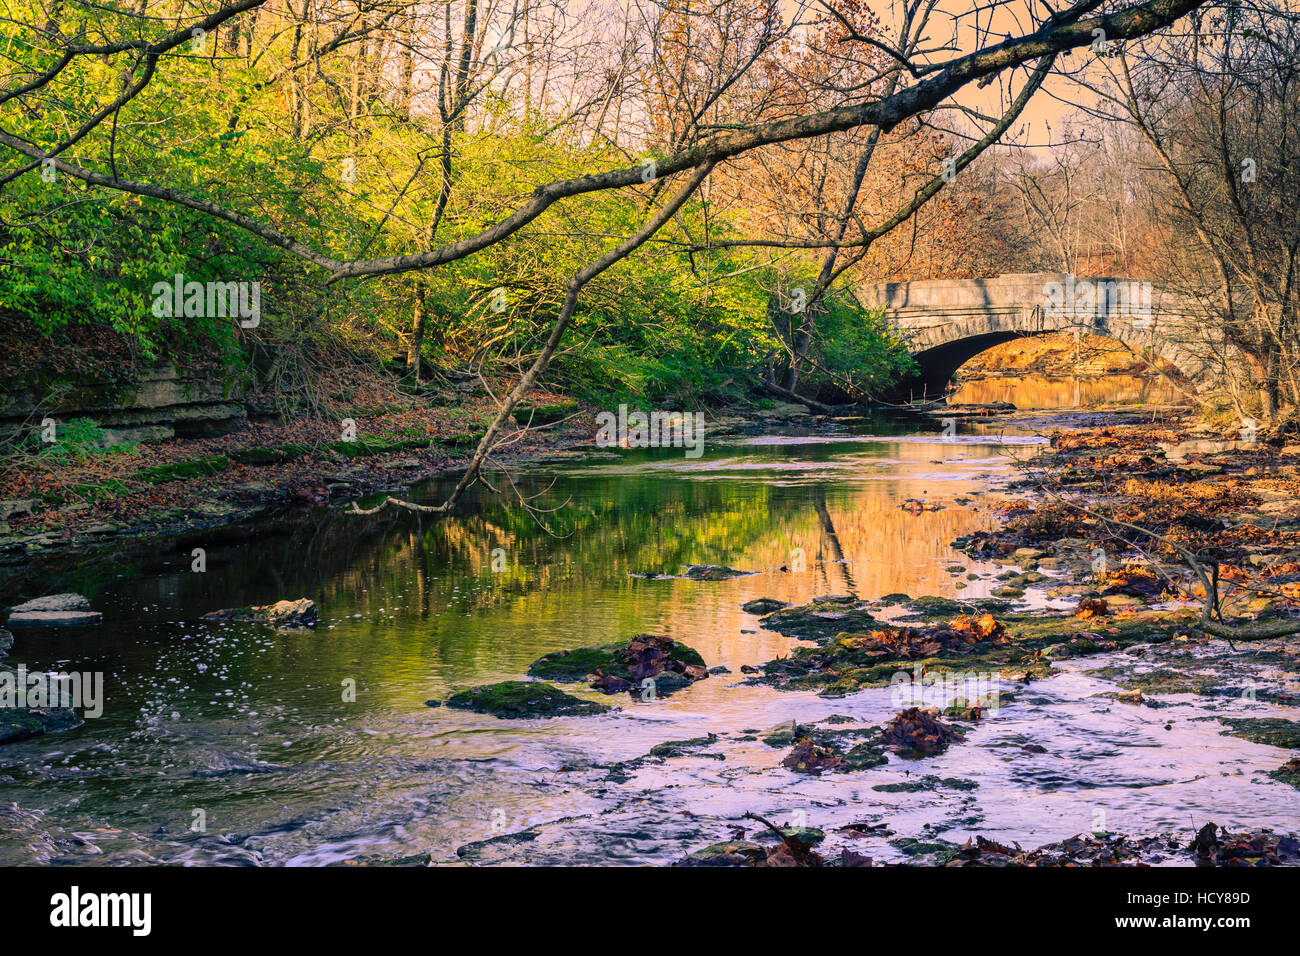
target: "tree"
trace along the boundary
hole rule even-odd
[[[1154,174],[1151,181],[1166,281],[1201,303],[1201,336],[1185,343],[1217,367],[1243,418],[1258,414],[1280,435],[1300,415],[1300,341],[1297,337],[1297,253],[1300,247],[1300,119],[1294,104],[1300,85],[1300,17],[1288,3],[1263,0],[1247,3],[1234,2],[1195,12],[1158,44],[1147,41],[1116,45],[1112,55],[1102,59],[1103,77],[1087,82],[1100,101],[1090,112],[1116,127],[1132,129],[1141,139]]]
[[[969,83],[988,83],[1007,71],[1033,67],[1020,96],[1027,98],[1060,52],[1091,45],[1097,30],[1116,40],[1144,36],[1173,24],[1205,0],[1149,0],[1117,4],[1104,14],[1098,0],[1086,0],[1051,11],[1027,8],[1033,27],[995,41],[977,3],[956,22],[973,21],[972,50],[951,56],[948,44],[896,50],[872,36],[847,35],[846,42],[886,53],[879,87],[856,89],[838,105],[800,109],[771,120],[748,110],[742,82],[761,66],[774,19],[769,5],[727,0],[711,8],[711,21],[758,24],[760,39],[738,56],[728,42],[718,42],[715,70],[701,71],[683,66],[675,71],[679,114],[655,139],[632,143],[655,159],[536,182],[526,200],[495,199],[502,212],[464,218],[451,237],[437,234],[416,250],[368,257],[369,241],[353,253],[308,213],[298,221],[272,221],[248,201],[246,182],[227,186],[234,203],[211,198],[200,185],[212,176],[196,175],[191,182],[154,182],[146,175],[122,176],[117,160],[123,112],[149,89],[165,59],[169,68],[200,30],[206,36],[265,4],[263,0],[240,0],[204,18],[189,17],[184,4],[157,6],[147,19],[133,11],[96,19],[66,14],[57,6],[48,22],[19,23],[21,63],[0,95],[0,102],[35,111],[58,82],[84,80],[87,61],[106,57],[119,70],[107,103],[100,102],[100,85],[60,90],[67,121],[46,127],[36,123],[36,139],[0,131],[0,142],[18,162],[0,183],[46,168],[95,187],[175,204],[236,227],[326,273],[326,284],[441,268],[516,240],[550,211],[562,214],[579,198],[632,189],[647,194],[643,223],[625,238],[607,240],[605,249],[572,273],[545,344],[510,392],[475,452],[466,475],[441,509],[449,509],[476,477],[517,402],[546,370],[573,318],[580,293],[590,281],[647,242],[680,211],[720,164],[739,161],[762,150],[863,129],[883,135],[947,105]],[[304,92],[308,75],[323,79],[353,123],[363,119],[363,93],[375,89],[375,70],[366,77],[361,59],[353,67],[351,93],[331,83],[323,60],[358,42],[377,44],[401,10],[420,8],[352,6],[347,26],[303,52],[301,37],[317,32],[317,13],[306,6],[292,30],[293,54],[286,73],[297,132],[309,137],[317,122]],[[852,239],[838,237],[838,227],[826,238],[759,243],[790,249],[829,250],[864,245],[895,228],[943,186],[940,176],[884,221]],[[396,130],[418,118],[414,99],[408,114],[403,90],[396,100],[371,100],[368,105]],[[479,23],[464,6],[456,78],[466,55],[474,63]],[[958,169],[1005,131],[1007,114],[955,162]],[[134,153],[168,129],[164,120],[155,128],[132,130]],[[443,43],[455,43],[445,3]],[[178,26],[160,33],[154,25],[167,18]],[[689,0],[682,0],[668,8],[690,14]],[[403,60],[394,54],[396,72],[405,86]],[[418,156],[412,179],[422,170],[423,156]],[[667,48],[648,44],[654,56]]]

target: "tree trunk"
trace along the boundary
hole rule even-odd
[[[407,367],[417,383],[421,380],[422,347],[425,335],[426,317],[426,292],[423,280],[418,278],[415,292],[411,330],[408,342]]]

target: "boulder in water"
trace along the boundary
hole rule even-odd
[[[318,610],[314,602],[309,599],[303,598],[292,601],[286,600],[263,606],[252,606],[214,611],[204,615],[204,620],[209,620],[266,624],[277,627],[309,627],[318,623]]]
[[[81,725],[84,721],[72,708],[21,708],[0,706],[0,744],[16,742],[39,736],[44,734],[72,729]]]
[[[81,595],[73,593],[61,593],[38,598],[12,608],[7,623],[8,628],[41,627],[70,627],[99,625],[102,621],[102,613],[91,610],[89,600]]]
[[[592,715],[608,712],[611,708],[603,704],[583,700],[568,694],[548,683],[527,681],[507,681],[478,687],[454,694],[444,702],[447,707],[490,714],[499,718],[543,718]]]

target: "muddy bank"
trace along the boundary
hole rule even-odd
[[[343,504],[372,493],[396,491],[464,467],[483,433],[493,408],[481,403],[452,409],[425,409],[349,420],[348,426],[322,421],[289,426],[253,425],[236,433],[210,438],[16,457],[8,460],[0,486],[0,574],[10,577],[20,572],[15,567],[53,554],[89,552],[106,543],[211,530],[288,510]],[[531,430],[497,457],[509,465],[567,453],[589,433],[576,423]]]

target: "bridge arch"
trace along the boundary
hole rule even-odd
[[[1208,382],[1215,372],[1191,345],[1201,339],[1196,304],[1190,300],[1155,288],[1149,281],[1118,277],[1079,277],[1055,273],[1028,273],[969,280],[925,280],[881,284],[858,290],[865,305],[884,308],[889,321],[906,337],[909,349],[920,368],[920,387],[926,395],[941,395],[955,372],[970,358],[992,346],[1018,337],[1071,330],[1114,338],[1138,352],[1148,350],[1176,368],[1197,387]]]

